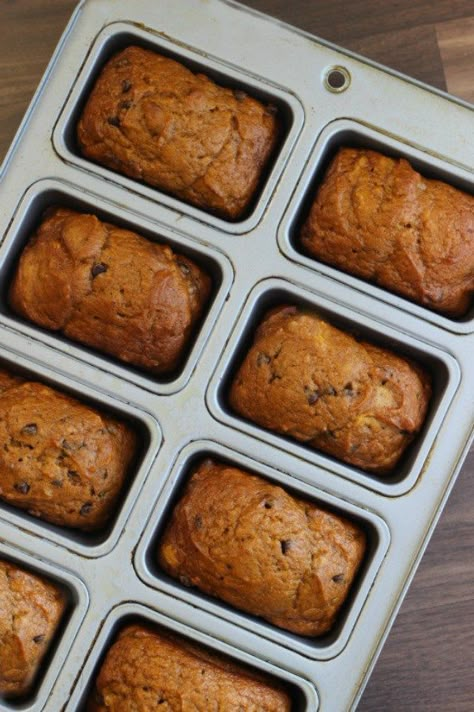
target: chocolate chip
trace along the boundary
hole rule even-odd
[[[15,483],[14,488],[14,489],[22,494],[27,494],[30,490],[30,485],[26,482],[22,481],[24,482]]]
[[[305,385],[304,390],[307,401],[309,405],[313,405],[318,401],[319,397],[319,391],[316,389],[310,387]]]
[[[131,108],[133,104],[133,102],[129,100],[124,101],[120,102],[119,107],[121,109],[127,110]]]
[[[240,90],[233,90],[234,97],[239,101],[244,101],[247,96],[247,95],[244,91]]]
[[[337,392],[335,388],[331,386],[329,386],[325,391],[326,394],[331,396],[335,396]]]
[[[202,519],[203,518],[199,515],[197,515],[194,519],[194,527],[199,530],[202,529],[203,524]]]
[[[187,576],[186,575],[182,575],[178,577],[181,584],[187,587],[191,587],[192,585],[191,579]]]
[[[107,122],[111,125],[115,127],[120,127],[120,121],[119,117],[115,116],[113,116],[107,118]]]
[[[267,501],[265,501],[264,504],[265,509],[272,509],[273,506],[271,502]]]
[[[78,472],[73,470],[68,470],[67,473],[68,478],[73,482],[77,483],[81,480],[80,476]]]
[[[87,516],[91,511],[93,506],[91,502],[87,502],[81,507],[80,511],[80,515],[83,516]]]
[[[40,644],[41,643],[45,640],[45,635],[43,634],[39,634],[41,635],[38,635],[33,638],[33,642],[36,644]]]
[[[128,80],[123,80],[122,83],[122,92],[125,93],[129,92],[131,90],[132,86],[131,82]]]
[[[63,487],[63,481],[58,479],[53,479],[55,480],[52,480],[51,484],[56,487]]]
[[[30,435],[34,435],[36,434],[38,429],[36,424],[35,423],[31,423],[24,426],[21,431],[22,434]]]
[[[260,366],[263,364],[267,364],[271,362],[271,357],[267,354],[263,353],[259,353],[257,359],[257,365]]]
[[[103,273],[107,272],[108,268],[108,265],[104,263],[98,263],[92,266],[91,273],[92,277],[95,277]]]
[[[332,581],[336,583],[341,583],[344,581],[345,577],[343,573],[341,573],[332,577]]]
[[[291,540],[281,540],[280,543],[282,554],[286,555],[289,550],[291,547]]]
[[[344,387],[344,394],[348,396],[353,396],[354,394],[353,386],[352,383],[347,383]]]

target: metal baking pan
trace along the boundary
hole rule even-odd
[[[118,628],[132,618],[148,619],[288,682],[296,710],[338,712],[354,709],[472,440],[474,375],[471,362],[474,344],[473,310],[460,320],[449,319],[309,258],[300,251],[295,237],[310,194],[335,148],[340,144],[363,145],[406,157],[422,172],[473,193],[473,149],[466,140],[474,131],[474,113],[464,104],[231,2],[219,0],[117,3],[112,0],[87,0],[79,4],[61,40],[0,172],[0,361],[133,422],[142,435],[142,450],[113,523],[101,538],[89,538],[48,525],[6,505],[0,505],[0,554],[62,583],[70,593],[68,615],[31,697],[19,704],[0,702],[0,710],[80,711],[104,651]],[[357,519],[369,534],[369,554],[332,635],[313,640],[292,635],[178,584],[160,573],[153,559],[156,540],[195,458],[211,453],[284,485],[287,489]],[[150,188],[82,159],[75,145],[73,128],[85,97],[101,65],[112,52],[131,42],[154,48],[212,76],[222,84],[244,90],[279,106],[285,131],[258,197],[245,219],[234,223],[219,219]],[[245,422],[229,410],[226,385],[266,307],[280,302],[308,304],[338,324],[419,361],[433,373],[434,397],[426,425],[394,476],[380,479]],[[16,259],[44,209],[52,203],[81,208],[183,251],[204,266],[213,276],[213,299],[181,370],[162,381],[23,321],[9,311],[6,294]],[[335,67],[342,71],[343,85],[335,89],[328,79]]]

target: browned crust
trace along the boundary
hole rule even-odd
[[[287,630],[306,636],[318,636],[330,630],[350,590],[352,582],[364,556],[366,541],[364,533],[359,526],[310,502],[297,498],[260,477],[223,463],[206,460],[194,472],[159,544],[159,563],[166,572],[186,585],[190,585]]]
[[[238,371],[231,386],[229,399],[231,406],[236,412],[263,427],[295,439],[314,449],[320,450],[361,469],[380,474],[392,472],[406,448],[422,427],[431,395],[430,376],[418,365],[387,350],[359,340],[324,321],[315,314],[295,307],[282,309],[266,315],[256,333],[254,342]]]
[[[122,361],[158,374],[172,372],[180,362],[209,296],[211,285],[210,278],[190,260],[173,252],[169,247],[157,244],[134,233],[100,221],[97,217],[62,208],[56,208],[49,211],[23,252],[10,291],[10,303],[15,312],[47,329],[60,332],[74,340],[114,356]]]
[[[317,193],[301,234],[303,247],[314,257],[386,288],[429,308],[452,317],[462,316],[469,308],[474,290],[474,197],[443,182],[424,178],[403,159],[393,159],[371,150],[343,148],[336,155]]]
[[[278,139],[279,123],[273,107],[268,107],[242,92],[220,87],[203,74],[195,74],[180,63],[140,47],[130,46],[117,54],[105,65],[88,99],[77,128],[78,141],[83,155],[118,172],[147,183],[194,205],[229,219],[238,219],[248,208],[258,187],[259,181]]]
[[[40,383],[16,379],[0,369],[0,499],[33,515],[56,525],[91,531],[101,530],[113,514],[117,500],[127,478],[129,467],[136,450],[136,436],[130,427],[114,418],[93,409]]]
[[[125,712],[132,709],[149,710],[203,710],[218,709],[227,712],[238,712],[243,709],[247,712],[290,712],[291,704],[288,694],[274,682],[188,641],[147,626],[134,624],[126,627],[109,650],[100,671],[87,707],[88,712]]]
[[[30,690],[45,655],[56,632],[66,604],[64,593],[57,586],[0,559],[0,696],[15,697],[26,695]]]

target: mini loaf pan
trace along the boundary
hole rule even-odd
[[[12,699],[3,699],[0,695],[0,710],[7,712],[19,711],[24,712],[32,712],[43,708],[47,701],[51,689],[60,673],[63,662],[67,656],[72,643],[79,630],[89,605],[89,596],[86,586],[78,576],[69,572],[64,566],[59,568],[45,560],[35,558],[21,550],[0,541],[0,559],[9,562],[58,585],[65,594],[66,604],[65,610],[57,631],[52,641],[35,679],[30,693],[24,697]]]
[[[405,494],[413,487],[420,476],[436,439],[436,435],[449,407],[460,381],[459,367],[451,355],[421,340],[414,339],[361,313],[357,313],[343,304],[328,300],[323,294],[312,292],[277,278],[263,281],[256,286],[248,297],[212,380],[207,395],[208,407],[214,416],[226,424],[274,446],[287,450],[323,469],[334,472],[373,490],[389,496],[397,496]],[[309,309],[327,319],[333,325],[417,362],[431,373],[433,391],[431,404],[422,430],[411,444],[392,474],[381,476],[366,472],[298,442],[255,425],[234,413],[228,405],[228,393],[232,378],[251,345],[256,330],[267,310],[280,305],[298,305]]]
[[[18,548],[0,545],[0,552],[64,583],[71,591],[70,619],[33,698],[23,703],[27,712],[80,712],[108,647],[123,624],[139,619],[170,629],[289,683],[296,712],[353,711],[473,436],[467,421],[472,412],[472,310],[462,320],[449,319],[308,257],[299,250],[297,234],[312,195],[336,147],[347,143],[405,157],[425,176],[439,178],[472,193],[472,178],[459,134],[468,125],[464,108],[438,93],[426,91],[305,34],[271,21],[229,0],[136,1],[126,8],[109,0],[81,0],[0,173],[3,211],[0,220],[0,363],[132,422],[142,436],[142,457],[109,531],[95,538],[54,527],[0,502],[0,535]],[[195,461],[208,454],[255,473],[362,523],[368,535],[369,551],[333,633],[318,640],[293,635],[182,585],[161,573],[153,556],[157,541]],[[80,157],[75,140],[75,125],[99,71],[112,54],[132,43],[151,48],[213,78],[217,82],[278,106],[284,125],[281,141],[248,215],[239,222],[226,221]],[[7,292],[19,255],[46,208],[53,204],[83,210],[174,248],[200,264],[213,277],[214,295],[180,371],[166,379],[157,379],[19,318],[8,307]],[[382,479],[243,420],[228,408],[228,386],[265,311],[279,303],[305,305],[336,325],[419,362],[432,373],[434,389],[426,424],[393,475]],[[351,78],[349,91],[330,92],[325,77],[337,65]],[[392,94],[405,110],[394,114],[379,99]],[[426,112],[443,120],[425,123]],[[32,152],[42,160],[27,161]]]
[[[192,442],[179,453],[167,482],[160,495],[136,553],[135,566],[140,577],[146,584],[159,589],[174,597],[179,597],[194,606],[198,606],[241,627],[245,627],[262,637],[266,637],[307,657],[321,659],[331,658],[340,653],[346,644],[388,549],[390,541],[389,529],[381,518],[358,503],[349,502],[295,480],[290,473],[285,474],[218,443],[204,440]],[[293,634],[252,615],[241,611],[216,598],[200,593],[197,588],[187,588],[163,572],[157,561],[157,546],[174,508],[182,495],[193,467],[207,457],[233,465],[251,473],[261,476],[298,497],[320,504],[358,523],[364,530],[367,536],[367,549],[363,563],[332,631],[324,636],[311,638]]]
[[[4,240],[0,245],[0,321],[34,339],[40,340],[53,348],[57,348],[107,373],[111,373],[153,392],[167,394],[181,390],[189,380],[233,282],[233,269],[227,258],[218,250],[197,244],[163,226],[151,225],[143,216],[131,214],[82,189],[64,182],[48,179],[37,182],[26,191],[16,211]],[[191,346],[185,354],[180,369],[168,376],[156,376],[70,339],[57,332],[44,329],[14,313],[9,306],[8,291],[23,250],[40,223],[43,214],[49,207],[63,207],[94,215],[103,221],[131,230],[152,241],[168,245],[176,252],[187,256],[205,270],[212,280],[211,296],[191,338]]]
[[[319,703],[316,690],[309,682],[293,674],[217,640],[206,634],[201,633],[188,626],[173,620],[162,614],[140,604],[126,603],[111,610],[99,631],[95,632],[94,641],[89,655],[81,671],[73,692],[65,708],[65,712],[85,712],[87,701],[99,670],[108,650],[113,643],[119,631],[128,624],[137,623],[155,626],[159,629],[168,630],[192,641],[247,667],[256,669],[285,685],[292,699],[292,712],[318,712]]]
[[[140,193],[173,209],[210,225],[220,231],[241,234],[250,232],[260,221],[277,183],[303,123],[303,112],[300,103],[290,91],[254,75],[250,75],[222,60],[214,58],[181,42],[171,41],[164,33],[154,32],[149,28],[145,31],[132,24],[118,22],[105,27],[98,35],[80,72],[55,128],[53,138],[54,146],[59,156],[67,162],[89,173],[94,173],[105,180],[117,182],[128,190]],[[85,103],[98,75],[111,56],[130,45],[137,45],[154,51],[176,60],[194,72],[204,73],[221,86],[242,90],[266,104],[276,105],[282,125],[281,137],[272,158],[262,178],[260,187],[248,214],[239,222],[229,222],[190,205],[159,190],[103,167],[81,156],[75,136],[76,126]]]
[[[48,539],[86,557],[99,557],[109,552],[115,545],[129,516],[143,484],[146,479],[161,444],[162,439],[160,426],[154,417],[143,410],[95,391],[91,388],[77,382],[68,376],[62,375],[50,368],[10,350],[3,345],[0,348],[0,367],[34,381],[39,381],[96,409],[110,414],[130,424],[137,434],[138,450],[130,469],[129,479],[116,505],[116,510],[110,522],[103,531],[95,533],[86,533],[70,528],[57,526],[31,515],[26,511],[0,500],[0,519],[4,520],[36,537]]]
[[[384,301],[452,332],[463,334],[474,332],[474,300],[466,315],[457,319],[449,318],[383,288],[324,263],[306,254],[300,242],[300,232],[329,164],[340,147],[353,147],[374,150],[394,158],[405,158],[424,177],[441,181],[474,196],[474,180],[468,172],[452,164],[448,158],[437,155],[411,143],[409,137],[398,137],[387,134],[374,127],[350,119],[340,119],[332,122],[326,126],[318,137],[292,198],[286,210],[278,231],[278,242],[283,253],[296,263],[346,284],[359,291],[371,294],[377,299]]]

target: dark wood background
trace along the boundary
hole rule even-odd
[[[359,709],[363,712],[471,712],[474,708],[473,652],[474,648],[474,532],[472,512],[474,505],[474,448],[466,462],[367,688]],[[247,4],[320,36],[466,99],[474,102],[474,0],[247,0]],[[0,0],[0,161],[4,155],[61,33],[75,4],[75,0]]]

